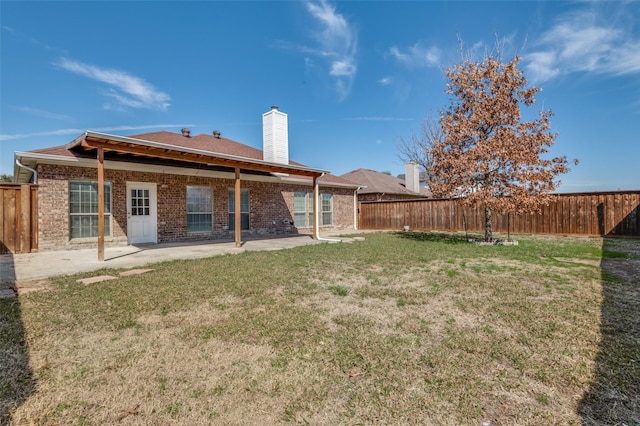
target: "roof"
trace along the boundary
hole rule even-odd
[[[133,135],[129,136],[132,138],[182,147],[241,157],[258,160],[262,160],[262,151],[253,147],[222,137],[218,138],[207,134],[200,134],[195,136],[187,137],[181,134],[165,131],[160,131]],[[296,164],[291,162],[289,164]]]
[[[71,161],[81,159],[95,159],[95,153],[86,151],[95,150],[98,145],[103,146],[108,150],[150,158],[176,159],[224,167],[240,167],[245,170],[254,170],[273,173],[290,173],[301,179],[309,179],[313,176],[324,175],[318,180],[322,183],[356,188],[358,186],[347,179],[332,175],[327,171],[313,168],[291,161],[286,165],[267,162],[262,159],[262,151],[247,145],[226,138],[203,134],[190,137],[181,134],[165,131],[146,133],[126,137],[88,131],[66,145],[34,150],[23,153],[16,153],[16,158],[21,157],[36,158],[43,162],[59,159]],[[21,168],[15,180],[24,181],[30,179],[30,174]],[[31,162],[32,167],[36,164]]]
[[[339,176],[367,187],[357,191],[361,194],[393,194],[406,196],[427,197],[431,195],[427,188],[421,187],[419,193],[414,192],[406,188],[405,181],[396,177],[383,173],[368,169],[360,168]]]

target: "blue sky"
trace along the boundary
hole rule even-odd
[[[396,151],[396,142],[419,128],[421,119],[450,105],[443,71],[460,60],[459,38],[466,53],[480,56],[499,39],[504,43],[504,57],[522,56],[520,67],[531,84],[542,88],[535,105],[524,114],[532,117],[541,109],[553,109],[552,130],[559,133],[550,154],[581,160],[569,174],[562,176],[561,192],[640,188],[640,2],[574,2],[350,1],[162,2],[150,1],[22,2],[0,1],[0,173],[13,174],[13,152],[66,144],[87,129],[122,135],[189,127],[193,135],[220,130],[223,136],[261,149],[261,114],[276,104],[289,115],[290,159],[340,174],[362,167],[396,174],[405,172]]]

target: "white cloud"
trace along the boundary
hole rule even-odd
[[[341,61],[337,61],[333,62],[332,67],[331,65],[330,75],[337,77],[348,77],[355,74],[357,67],[349,60],[343,60]]]
[[[610,54],[611,63],[616,66],[612,69],[618,74],[625,74],[640,73],[640,39],[636,40],[630,40],[626,42]]]
[[[399,62],[411,68],[434,67],[439,67],[441,60],[441,54],[440,49],[434,46],[429,47],[425,46],[420,42],[415,44],[402,51],[398,48],[394,46],[389,49],[389,53]]]
[[[103,91],[103,94],[115,102],[116,106],[136,108],[166,110],[169,106],[170,96],[156,89],[150,84],[140,78],[123,71],[105,68],[101,68],[66,58],[63,58],[55,64],[61,68],[76,74],[98,81],[107,85],[107,89]]]
[[[11,140],[24,139],[34,137],[50,136],[71,135],[71,134],[76,135],[80,134],[85,131],[80,129],[66,128],[68,129],[61,129],[43,132],[28,133],[16,134],[0,134],[0,141],[6,141]]]
[[[342,14],[337,13],[335,7],[324,0],[316,2],[308,1],[306,5],[307,10],[320,26],[318,31],[312,34],[319,46],[313,47],[300,47],[302,51],[325,59],[328,63],[328,73],[334,79],[335,87],[341,100],[345,99],[349,94],[357,72],[356,56],[357,50],[357,35],[355,30],[349,23]]]
[[[378,79],[378,83],[382,86],[387,86],[391,84],[393,80],[391,77],[385,77],[379,80]]]
[[[532,76],[532,81],[547,81],[559,75],[561,71],[558,67],[556,54],[553,52],[536,52],[527,56],[528,60],[526,67],[529,72],[528,74]]]
[[[72,135],[77,136],[85,132],[87,129],[69,128],[62,129],[40,132],[17,134],[0,134],[0,141],[16,140],[36,137]],[[191,124],[153,124],[151,125],[145,125],[131,126],[127,125],[117,126],[112,126],[92,129],[99,132],[108,132],[131,131],[135,130],[176,128],[189,127],[194,127],[197,125]]]
[[[16,107],[17,110],[25,113],[49,119],[63,120],[67,120],[72,117],[66,115],[48,111],[35,108],[27,107]]]
[[[586,72],[617,75],[640,73],[640,38],[625,27],[621,21],[613,18],[603,11],[593,9],[563,15],[557,19],[553,27],[543,33],[540,41],[536,44],[537,50],[530,54],[524,55],[524,65],[533,83],[540,83],[559,76],[575,72]]]

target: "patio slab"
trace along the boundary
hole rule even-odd
[[[58,276],[94,271],[106,268],[143,268],[147,265],[170,260],[203,258],[227,254],[237,254],[247,251],[280,250],[305,245],[326,243],[328,241],[314,240],[308,235],[297,235],[293,236],[244,240],[241,247],[236,247],[233,241],[216,241],[181,243],[171,243],[109,247],[105,248],[105,261],[97,261],[97,248],[74,250],[19,254],[0,254],[0,283],[14,284],[19,282],[32,281]],[[331,236],[332,242],[342,241]]]
[[[154,269],[134,269],[130,270],[122,272],[119,273],[120,276],[125,276],[138,275],[149,272],[154,271]]]
[[[99,275],[101,276],[96,276],[77,280],[77,282],[82,283],[85,285],[87,285],[105,281],[110,280],[116,279],[118,278],[113,276],[107,275]]]

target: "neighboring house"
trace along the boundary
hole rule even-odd
[[[356,184],[323,171],[288,160],[288,117],[273,106],[263,117],[263,151],[222,137],[219,131],[191,136],[189,129],[182,129],[181,133],[162,131],[125,137],[87,131],[67,145],[15,153],[14,181],[24,183],[33,182],[38,184],[38,237],[40,250],[85,248],[98,246],[99,255],[105,244],[113,246],[130,244],[235,238],[238,246],[242,235],[269,235],[307,233],[319,238],[319,232],[355,227]],[[314,193],[316,197],[318,215],[314,215]],[[99,198],[104,197],[104,212],[100,208]]]
[[[340,177],[361,185],[361,189],[358,190],[358,201],[407,200],[405,199],[428,198],[431,194],[427,188],[420,186],[419,181],[419,172],[418,165],[414,163],[407,163],[406,169],[408,180],[403,180],[388,174],[362,168],[340,175]]]
[[[423,171],[419,172],[419,180],[420,186],[427,186],[427,178],[428,176],[426,171]],[[406,173],[402,173],[397,175],[397,178],[404,180],[406,179]]]

